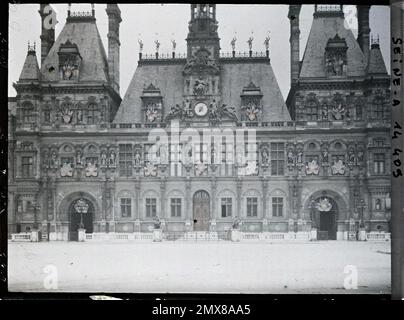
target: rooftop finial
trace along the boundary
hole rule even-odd
[[[28,55],[32,54],[35,55],[36,53],[36,43],[34,42],[33,46],[32,44],[31,46],[29,41],[28,40],[27,53]]]
[[[71,11],[71,3],[68,3],[68,12],[67,10],[68,17],[70,17]]]
[[[371,35],[371,48],[378,47],[379,47],[379,35],[378,33],[375,37],[372,33]]]

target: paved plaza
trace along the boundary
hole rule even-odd
[[[177,242],[155,243],[115,242],[103,242],[81,243],[77,242],[27,243],[9,242],[9,291],[40,292],[146,292],[263,293],[390,293],[390,242],[360,242],[330,241],[303,243],[258,243],[206,242]],[[357,289],[346,289],[346,285],[355,287],[355,275],[357,271]]]

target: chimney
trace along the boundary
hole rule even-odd
[[[365,56],[367,62],[369,57],[370,47],[370,31],[371,31],[369,27],[369,16],[370,6],[368,5],[359,5],[357,6],[358,28],[358,36],[357,40],[362,51]]]
[[[108,69],[110,81],[113,88],[119,95],[119,88],[120,90],[119,79],[120,75],[119,70],[120,43],[119,38],[119,30],[120,22],[122,21],[121,16],[121,12],[117,4],[107,4],[106,12],[108,16],[108,54]]]
[[[291,77],[291,86],[295,84],[299,76],[300,66],[300,51],[299,46],[300,42],[299,15],[300,15],[301,5],[289,5],[288,17],[290,21],[290,59],[291,71],[290,69]]]
[[[57,23],[56,17],[56,13],[50,4],[40,4],[40,10],[38,11],[41,17],[41,37],[40,35],[41,43],[41,64],[43,63],[53,45],[55,41],[55,27]]]

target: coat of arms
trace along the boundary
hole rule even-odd
[[[150,162],[149,162],[145,165],[144,170],[144,175],[146,176],[150,176],[154,177],[157,176],[157,169],[155,165],[154,165]]]
[[[94,177],[98,176],[98,172],[96,164],[94,164],[90,162],[87,163],[86,171],[85,173],[86,177],[89,177],[94,176]]]
[[[319,166],[317,162],[317,160],[313,159],[313,160],[307,163],[306,166],[306,174],[308,175],[315,174],[313,175],[318,175],[319,171]]]
[[[148,121],[153,122],[157,119],[158,112],[154,107],[154,105],[148,105],[147,108],[146,112],[146,116]]]
[[[195,171],[196,175],[200,176],[201,175],[204,173],[207,167],[206,164],[200,161],[195,165]]]
[[[67,162],[63,163],[62,167],[60,171],[62,177],[69,176],[67,177],[71,177],[73,176],[73,172],[72,165],[69,163],[65,163]]]
[[[320,211],[321,212],[328,212],[332,209],[332,205],[328,198],[324,198],[319,200],[318,201],[316,204],[316,209]]]
[[[345,166],[342,161],[343,160],[338,160],[336,163],[335,161],[332,167],[331,167],[333,176],[334,175],[343,175],[345,172]]]

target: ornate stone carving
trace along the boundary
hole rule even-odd
[[[67,124],[71,123],[72,118],[73,114],[73,110],[70,110],[66,105],[61,111],[61,113],[62,119],[65,124]]]
[[[62,177],[72,177],[73,175],[73,169],[71,163],[68,163],[64,162],[60,170],[60,173]]]
[[[195,52],[194,54],[187,62],[184,68],[184,73],[186,74],[195,73],[199,73],[203,70],[205,70],[211,73],[217,73],[219,72],[219,68],[215,61],[211,56],[211,54],[208,49],[202,48]]]
[[[334,161],[334,163],[331,168],[332,170],[332,174],[335,175],[344,175],[345,173],[345,166],[342,160],[337,160],[339,161]]]
[[[247,115],[248,120],[252,121],[256,121],[258,120],[258,116],[261,112],[261,107],[256,105],[254,102],[250,101],[247,106],[243,106],[242,109],[245,109],[246,117]]]
[[[209,86],[208,82],[200,77],[200,78],[195,81],[193,92],[198,96],[202,96],[206,94],[208,90],[208,86]]]
[[[97,177],[98,175],[98,169],[96,165],[97,164],[91,163],[93,162],[88,162],[87,164],[85,173],[86,177]]]
[[[316,209],[320,211],[321,212],[328,212],[332,209],[332,205],[328,198],[322,198],[317,201],[315,205]]]
[[[224,116],[228,117],[234,121],[238,121],[235,108],[234,107],[228,106],[225,104],[220,105],[218,102],[214,101],[210,104],[209,109],[209,118],[214,121],[221,121]]]
[[[144,168],[144,174],[146,177],[150,176],[154,177],[157,176],[157,169],[155,165],[150,162],[147,162]]]
[[[200,161],[196,164],[195,165],[195,173],[197,176],[201,176],[205,171],[207,169],[207,165],[204,163]]]
[[[296,157],[293,151],[293,150],[290,149],[288,152],[287,157],[287,161],[288,165],[294,165],[296,161]]]
[[[157,119],[158,115],[158,111],[155,104],[151,103],[146,106],[146,118],[149,122],[153,122]]]
[[[313,161],[307,162],[306,167],[306,174],[309,175],[318,175],[319,173],[319,165],[316,159],[311,160]]]

